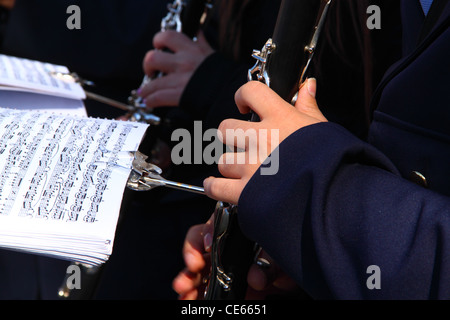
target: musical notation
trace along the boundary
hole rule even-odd
[[[0,96],[1,106],[17,109],[30,110],[43,110],[81,116],[87,116],[83,101],[87,97],[80,84],[74,81],[67,81],[51,75],[54,74],[66,74],[70,72],[67,67],[59,65],[0,54]]]
[[[68,73],[67,67],[43,62],[39,61],[0,54],[0,85],[9,89],[16,87],[25,90],[61,96],[74,99],[83,99],[86,97],[84,92],[79,83],[64,81],[53,76],[49,73],[53,72]]]
[[[2,235],[14,233],[14,229],[18,232],[24,232],[24,225],[31,228],[33,221],[38,221],[36,225],[45,226],[45,235],[52,237],[53,232],[78,232],[81,239],[86,236],[85,232],[104,236],[104,242],[111,245],[113,239],[123,193],[131,170],[133,155],[129,150],[136,151],[146,130],[147,125],[139,123],[60,115],[49,113],[24,111],[0,108],[0,247]],[[54,227],[49,233],[49,226]],[[33,233],[40,232],[37,228]]]

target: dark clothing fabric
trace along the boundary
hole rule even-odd
[[[278,174],[271,176],[254,175],[242,194],[239,203],[241,225],[247,235],[262,245],[268,252],[314,299],[448,299],[450,295],[449,261],[450,173],[449,91],[450,5],[447,1],[436,22],[421,42],[417,40],[425,19],[419,4],[409,0],[404,0],[402,6],[405,56],[388,71],[378,87],[373,100],[374,113],[367,142],[358,139],[340,126],[332,123],[323,123],[303,128],[294,133],[279,146],[280,162]],[[374,264],[380,268],[381,289],[370,289],[367,283],[371,274],[367,269]],[[408,181],[412,172],[420,172],[427,178],[427,188]]]

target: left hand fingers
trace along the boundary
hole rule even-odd
[[[247,281],[250,287],[258,291],[262,291],[267,289],[270,287],[276,288],[287,292],[296,290],[298,287],[296,283],[285,273],[284,273],[272,258],[271,258],[263,249],[258,257],[257,263],[253,264],[250,269],[248,274]]]
[[[149,50],[146,54],[143,61],[143,67],[145,74],[151,77],[157,72],[168,73],[174,71],[176,59],[175,55],[173,53],[165,52],[161,50]]]
[[[238,108],[241,113],[245,114],[252,110],[257,113],[261,120],[268,116],[272,116],[282,111],[285,106],[289,107],[289,104],[285,101],[271,89],[266,85],[257,81],[250,81],[239,88],[235,94],[235,101]],[[274,106],[278,107],[275,114],[274,112]]]
[[[244,150],[248,150],[249,146],[256,144],[257,134],[257,130],[260,128],[261,124],[259,123],[252,122],[233,119],[227,119],[222,121],[218,129],[219,134],[219,138],[223,143],[232,148],[236,147]]]
[[[161,76],[151,79],[148,80],[144,85],[139,88],[139,95],[144,98],[148,95],[153,93],[156,91],[163,89],[169,88],[173,88],[174,86],[171,78],[170,75],[161,75]]]
[[[222,155],[219,160],[218,168],[221,174],[225,177],[233,179],[240,179],[248,174],[248,164],[252,164],[259,165],[256,161],[253,164],[252,162],[257,159],[249,159],[248,153],[244,152],[237,152],[235,153],[229,152]]]
[[[274,272],[268,269],[270,268],[274,269],[271,265],[266,268],[260,266],[256,264],[252,264],[249,270],[247,277],[247,281],[249,286],[253,289],[257,291],[261,291],[265,289],[270,285],[273,280],[274,276]]]
[[[175,277],[172,283],[173,289],[180,295],[180,299],[193,300],[197,298],[196,294],[197,290],[201,283],[201,273],[193,273],[186,269],[184,269]]]
[[[144,99],[145,103],[148,108],[152,108],[166,106],[178,106],[179,104],[184,87],[184,83],[187,82],[189,77],[187,75],[183,74],[176,76],[172,74],[168,74],[161,77],[150,80],[147,84],[140,88],[139,95]]]
[[[167,31],[157,32],[153,38],[153,44],[154,48],[161,49],[168,49],[172,51],[172,52],[176,52],[182,50],[189,50],[193,46],[194,42],[188,36],[183,33],[178,32],[173,30],[165,30]]]
[[[234,179],[218,178],[210,177],[205,179],[203,183],[205,191],[208,197],[220,201],[226,202],[232,204],[237,204],[241,193],[246,182],[240,179]]]
[[[147,96],[144,100],[145,104],[149,109],[153,108],[162,107],[175,107],[179,105],[179,97],[178,99],[179,90],[176,88],[170,88],[168,89],[160,90],[153,93]]]

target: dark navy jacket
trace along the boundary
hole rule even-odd
[[[252,239],[258,242],[299,285],[315,299],[450,299],[450,28],[450,2],[445,3],[439,18],[429,32],[418,41],[421,23],[424,17],[419,4],[411,0],[403,0],[404,44],[405,56],[387,72],[374,97],[374,112],[368,140],[364,142],[356,138],[343,128],[333,123],[323,123],[300,129],[282,142],[279,148],[279,172],[275,175],[262,175],[257,172],[244,189],[239,202],[240,220],[243,231]],[[379,266],[380,289],[370,289],[367,282],[372,275],[369,266]],[[426,184],[412,183],[410,177],[417,171],[426,178]]]

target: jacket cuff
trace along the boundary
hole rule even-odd
[[[285,139],[256,172],[247,184],[240,197],[238,205],[239,211],[239,222],[242,230],[247,237],[258,243],[282,266],[289,268],[294,268],[302,265],[302,254],[305,243],[313,242],[311,231],[311,220],[324,215],[325,206],[333,204],[327,204],[327,196],[335,178],[342,168],[351,163],[359,163],[377,167],[391,172],[398,173],[390,161],[380,152],[370,145],[357,138],[339,125],[329,122],[324,122],[308,126],[298,130]],[[284,270],[290,274],[294,274],[296,270]]]

